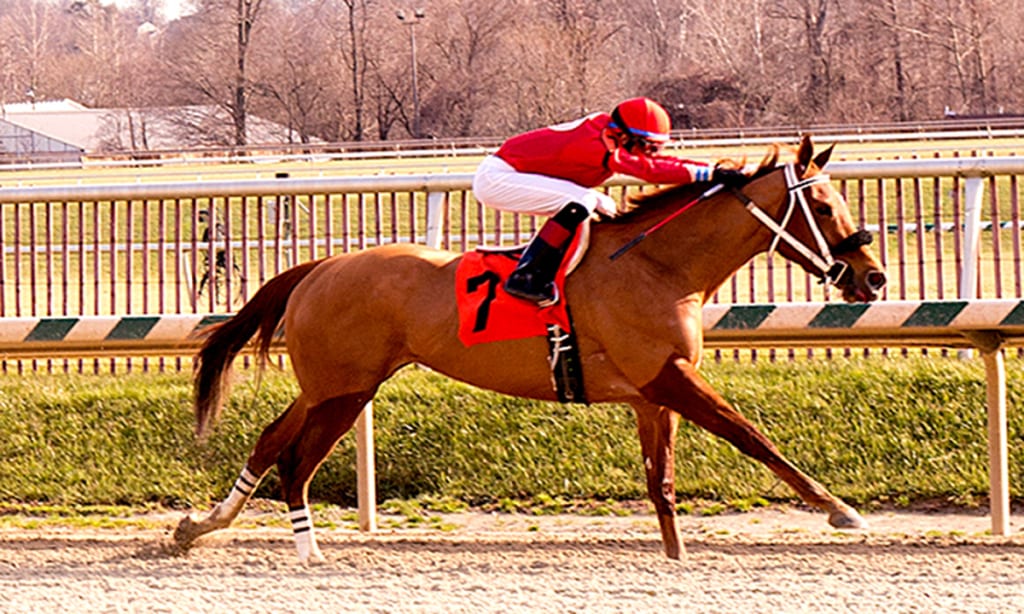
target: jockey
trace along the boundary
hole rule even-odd
[[[545,127],[514,136],[503,143],[496,153],[484,159],[474,175],[473,190],[479,201],[498,210],[536,215],[551,216],[527,246],[516,268],[505,283],[508,294],[547,306],[557,301],[553,280],[579,225],[595,212],[611,218],[617,214],[616,201],[607,195],[594,189],[616,173],[632,176],[651,183],[678,184],[710,180],[731,185],[742,183],[745,178],[739,171],[659,154],[660,149],[670,138],[670,119],[664,108],[648,98],[638,97],[619,103],[611,113],[595,113],[571,122]]]

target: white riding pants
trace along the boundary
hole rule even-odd
[[[579,203],[592,213],[598,211],[613,218],[617,210],[616,200],[603,193],[566,180],[537,174],[519,172],[499,157],[492,155],[483,160],[475,173],[472,188],[477,199],[486,205],[498,210],[542,216],[552,216],[569,202]]]

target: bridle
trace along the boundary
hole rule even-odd
[[[847,237],[835,246],[829,246],[819,225],[815,220],[808,203],[805,191],[810,186],[830,182],[830,176],[824,172],[801,180],[793,163],[787,163],[784,168],[784,174],[787,192],[787,205],[781,221],[776,221],[739,188],[731,188],[733,195],[742,202],[749,213],[773,233],[774,237],[768,251],[769,257],[773,254],[780,242],[784,242],[817,269],[821,283],[837,285],[849,271],[846,262],[834,260],[836,256],[848,253],[872,242],[871,233],[861,230]],[[787,229],[795,211],[801,211],[816,245],[809,246],[792,235]]]

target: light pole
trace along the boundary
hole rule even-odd
[[[400,9],[396,11],[396,16],[404,25],[409,26],[411,55],[412,84],[413,106],[412,129],[412,136],[419,139],[419,105],[417,67],[415,27],[421,20],[425,18],[425,10],[422,8],[415,8],[413,12],[412,16],[408,16],[405,11]]]

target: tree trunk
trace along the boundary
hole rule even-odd
[[[247,111],[246,106],[248,91],[246,60],[248,54],[252,28],[263,0],[237,0],[236,8],[237,24],[236,71],[233,90],[233,98],[231,112],[234,126],[235,144],[241,146],[247,144]]]

